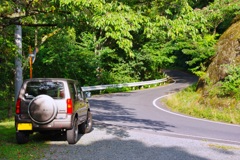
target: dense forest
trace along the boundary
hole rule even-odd
[[[216,55],[216,45],[220,36],[225,32],[240,14],[240,0],[234,0],[118,0],[4,0],[0,0],[0,88],[0,109],[11,109],[14,102],[14,78],[16,74],[15,63],[15,59],[20,59],[22,66],[23,79],[29,78],[29,54],[37,50],[33,65],[33,77],[60,77],[76,79],[83,85],[111,84],[116,83],[130,82],[162,78],[161,70],[167,68],[176,68],[189,71],[199,76],[203,76],[210,63],[212,58]],[[16,45],[14,37],[16,30],[16,26],[21,26],[22,32],[22,47],[20,50]]]

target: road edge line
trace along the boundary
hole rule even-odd
[[[161,96],[153,100],[152,105],[153,103],[154,107],[164,112],[166,112],[170,114],[186,118],[191,119],[202,121],[213,123],[221,124],[223,125],[227,125],[231,126],[240,127],[240,125],[232,124],[230,124],[222,122],[218,122],[205,119],[197,118],[185,115],[180,114],[178,113],[172,112],[168,110],[162,108],[157,105],[156,102],[161,99],[171,95],[174,94],[173,92],[172,94],[168,94],[168,95]]]

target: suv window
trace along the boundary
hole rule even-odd
[[[53,98],[56,99],[60,99],[64,98],[64,90],[63,83],[61,82],[44,81],[42,82],[28,82],[25,94],[24,94],[26,99],[31,99],[39,95],[43,94],[48,95]]]
[[[69,83],[69,88],[71,96],[71,99],[72,97],[75,102],[76,99],[76,92],[75,87],[73,83]]]

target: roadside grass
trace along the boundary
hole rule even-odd
[[[228,150],[240,150],[240,147],[231,146],[227,145],[226,145],[212,144],[209,144],[208,146],[214,149],[223,150],[227,151]]]
[[[196,84],[193,85],[183,90],[164,99],[163,100],[163,101],[167,106],[170,110],[191,116],[210,120],[229,123],[234,124],[240,124],[240,102],[235,99],[229,98],[221,98],[215,97],[207,98],[203,98],[200,93],[196,92]]]
[[[30,139],[29,143],[20,145],[21,144],[17,144],[15,136],[15,129],[14,122],[15,121],[12,120],[8,121],[0,122],[0,159],[7,160],[14,160],[18,159],[19,160],[34,160],[43,157],[43,154],[44,150],[49,146],[43,142],[45,141],[40,140],[40,141],[36,139],[38,137],[33,137],[33,139],[30,135]]]

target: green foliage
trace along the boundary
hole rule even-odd
[[[50,40],[44,45],[40,48],[40,52],[38,53],[38,57],[36,61],[33,66],[34,68],[34,77],[60,77],[76,79],[83,85],[92,85],[96,83],[96,78],[97,58],[95,55],[94,50],[95,48],[93,38],[91,42],[90,38],[94,35],[88,35],[84,34],[79,38],[83,41],[81,43],[77,43],[76,40],[75,33],[74,29],[69,28],[67,32],[69,34],[62,33],[54,36],[52,40]],[[58,42],[58,46],[55,45],[56,42]],[[40,69],[44,66],[44,70]]]
[[[127,92],[132,90],[128,87],[123,87],[121,88],[107,88],[107,89],[102,91],[101,93],[112,93],[123,92]]]
[[[221,81],[221,86],[222,94],[225,96],[232,96],[239,100],[240,100],[240,75],[239,77],[240,73],[240,66],[228,66],[227,76],[224,79],[222,83]]]
[[[187,55],[190,57],[189,60],[186,61],[186,64],[189,65],[189,71],[190,69],[193,73],[197,74],[202,71],[203,73],[206,69],[206,66],[208,66],[209,60],[210,58],[216,54],[215,48],[216,40],[216,36],[214,35],[207,35],[207,33],[204,37],[200,37],[194,41],[188,41],[188,40],[181,42],[180,40],[177,44],[180,50],[181,49],[183,54]]]
[[[205,1],[199,0],[188,0],[190,6],[192,6],[194,8],[202,8],[207,6],[207,4],[208,6],[210,2],[211,3],[215,0],[203,0]]]
[[[162,9],[161,4],[153,7],[151,11],[155,13],[152,18],[150,14],[150,19],[146,26],[145,31],[146,36],[153,41],[157,40],[158,46],[160,46],[160,43],[167,44],[173,44],[171,45],[163,45],[163,47],[159,47],[161,53],[161,50],[165,50],[172,51],[172,53],[182,53],[177,55],[177,59],[183,59],[189,66],[187,67],[195,73],[202,72],[209,65],[208,61],[215,53],[214,46],[216,42],[219,35],[216,32],[217,27],[226,19],[235,15],[239,13],[239,8],[240,4],[234,0],[227,1],[215,1],[202,9],[195,9],[194,11],[186,1],[177,2],[174,1],[170,2],[175,4],[180,3],[181,8],[174,10],[175,14],[172,14],[171,8],[165,8],[165,13],[157,14],[156,16],[156,11]],[[207,3],[196,2],[196,8],[198,3],[199,6],[208,4],[209,2],[208,0]],[[186,53],[185,57],[181,56]]]
[[[151,42],[145,44],[142,49],[141,52],[143,55],[147,55],[146,58],[150,63],[150,65],[152,69],[152,73],[156,73],[162,68],[164,68],[168,66],[169,64],[174,63],[176,57],[173,55],[172,54],[173,51],[176,50],[176,47],[169,43],[163,44],[162,45],[156,42],[153,41],[149,41]]]
[[[13,91],[14,85],[14,67],[15,51],[15,47],[13,39],[14,38],[10,36],[7,34],[14,33],[10,31],[13,28],[4,28],[2,31],[0,28],[0,89],[1,87],[0,94],[0,120],[4,119],[10,115],[11,117],[11,109],[14,105],[13,101],[14,93],[14,89]]]
[[[100,68],[100,73],[99,80],[101,83],[99,84],[113,84],[130,82],[137,81],[139,80],[138,73],[136,72],[134,72],[134,67],[133,63],[135,63],[134,61],[130,62],[127,61],[126,57],[123,57],[121,56],[116,53],[112,53],[108,54],[104,53],[106,54],[102,54],[100,58],[101,63]]]

